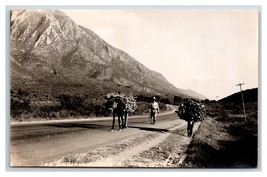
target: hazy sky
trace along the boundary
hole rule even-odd
[[[178,88],[191,89],[206,96],[210,99],[222,98],[240,90],[236,85],[240,82],[245,83],[243,90],[258,87],[258,10],[178,10],[65,10],[63,11],[77,23],[92,30],[108,43],[117,48],[121,49],[130,55],[150,69],[161,73],[170,82]]]

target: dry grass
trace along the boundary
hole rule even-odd
[[[96,149],[81,153],[70,155],[64,156],[59,159],[52,162],[42,164],[44,165],[42,166],[62,166],[60,167],[79,166],[89,167],[98,166],[108,166],[112,163],[109,163],[109,157],[114,156],[118,156],[121,152],[125,151],[130,148],[138,146],[141,142],[149,141],[156,137],[158,135],[151,133],[147,133],[147,134],[129,138],[123,140],[117,143],[112,144],[107,146],[100,147]]]
[[[185,124],[176,124],[175,126],[171,126],[169,130],[178,129],[170,132],[144,132],[138,136],[135,136],[122,140],[121,141],[107,146],[103,146],[96,149],[81,153],[66,156],[52,162],[46,163],[42,166],[69,167],[164,167],[173,166],[169,164],[177,163],[184,154],[183,153],[187,148],[185,147],[189,144],[190,138],[183,136],[186,134],[185,129]],[[182,130],[178,130],[179,126],[183,126]]]
[[[123,168],[124,167],[133,167],[164,168],[170,168],[179,167],[182,162],[185,159],[186,155],[185,151],[186,153],[187,148],[190,143],[191,139],[186,136],[187,132],[186,131],[186,126],[185,126],[171,132],[170,136],[164,141],[158,145],[133,157],[122,163]],[[195,129],[197,129],[198,125],[196,125]]]
[[[190,168],[253,168],[257,167],[257,135],[254,133],[257,128],[255,121],[252,117],[246,122],[242,119],[238,119],[239,116],[235,115],[234,117],[229,117],[228,119],[214,118],[209,117],[203,122],[198,130],[195,134],[192,142],[188,148],[187,152],[188,156],[183,163],[181,167]]]

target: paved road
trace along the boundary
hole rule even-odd
[[[127,130],[110,132],[111,123],[111,119],[95,120],[82,120],[50,122],[23,124],[15,124],[10,126],[10,157],[12,166],[37,166],[44,162],[50,161],[68,154],[73,154],[96,148],[128,137],[135,136],[143,131],[168,131],[165,127],[171,126],[173,122],[177,122],[177,116],[174,112],[170,114],[158,115],[157,124],[153,125],[150,124],[147,117],[135,117],[129,118]]]

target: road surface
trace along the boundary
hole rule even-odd
[[[11,166],[38,166],[46,162],[52,161],[65,155],[79,153],[113,143],[120,140],[140,135],[145,132],[165,132],[175,124],[185,124],[185,121],[178,120],[174,110],[172,113],[160,115],[157,116],[157,121],[156,125],[151,125],[147,117],[130,117],[128,121],[128,129],[126,130],[110,132],[111,125],[112,121],[111,118],[98,120],[95,119],[91,120],[79,120],[65,121],[33,123],[12,124],[10,128],[10,162]]]

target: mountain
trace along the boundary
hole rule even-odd
[[[50,92],[54,96],[65,93],[85,93],[89,95],[104,95],[108,92],[114,92],[119,90],[126,93],[169,96],[176,95],[183,97],[192,97],[205,99],[205,97],[195,92],[192,96],[192,91],[183,90],[177,88],[167,81],[160,73],[150,70],[123,51],[110,45],[89,29],[78,25],[61,11],[57,10],[12,10],[10,14],[10,56],[11,78],[11,88],[23,88],[37,94]]]
[[[194,98],[202,99],[203,100],[208,98],[206,97],[205,96],[190,89],[185,89],[187,90],[181,89],[179,90],[182,90],[182,93],[186,93],[184,94],[189,95]]]
[[[258,88],[252,88],[254,89],[249,89],[242,91],[243,96],[244,100],[244,102],[258,102]],[[235,93],[224,98],[220,100],[219,101],[219,102],[230,103],[238,103],[242,102],[241,93],[242,92],[238,92],[236,93]]]

